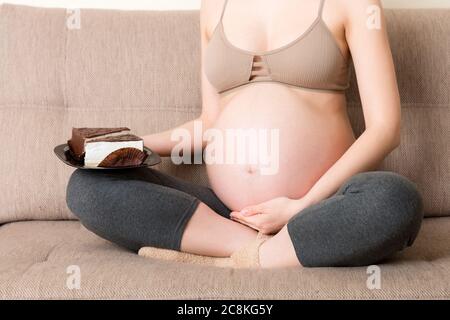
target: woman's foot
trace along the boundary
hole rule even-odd
[[[272,237],[270,236],[259,233],[256,238],[245,245],[235,252],[229,257],[212,257],[188,253],[172,250],[149,247],[144,247],[139,250],[139,255],[144,257],[184,263],[198,264],[200,265],[221,267],[234,268],[256,268],[260,267],[259,256],[259,249],[262,243],[263,243],[268,239]]]
[[[143,257],[162,260],[169,261],[184,263],[204,265],[205,266],[227,267],[231,267],[231,261],[229,257],[213,257],[194,254],[173,250],[168,249],[164,249],[152,247],[144,247],[139,250],[138,254]]]
[[[301,265],[298,259],[289,234],[286,225],[278,233],[262,244],[259,251],[260,255],[260,268],[266,268],[294,267],[301,266]]]
[[[257,231],[237,222],[219,215],[216,213],[204,203],[200,203],[197,209],[187,224],[182,237],[180,251],[193,253],[197,255],[204,255],[214,257],[230,257],[231,254],[256,237]]]
[[[244,246],[232,254],[230,258],[232,267],[237,268],[260,268],[260,255],[259,250],[261,245],[267,240],[272,237],[261,233],[258,233],[257,237],[252,241],[248,243]]]

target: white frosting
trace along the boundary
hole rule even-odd
[[[119,149],[124,148],[135,148],[143,152],[143,140],[138,141],[119,141],[111,142],[105,141],[93,142],[85,143],[85,157],[84,161],[86,167],[96,167],[111,153]]]

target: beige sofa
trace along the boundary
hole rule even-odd
[[[450,298],[450,149],[449,58],[450,10],[395,10],[386,12],[401,94],[403,111],[402,144],[383,162],[383,169],[399,172],[416,183],[424,195],[426,218],[416,244],[381,266],[381,289],[369,289],[366,284],[368,277],[367,268],[289,268],[274,270],[235,270],[179,264],[141,258],[98,237],[84,229],[71,214],[65,204],[65,188],[72,169],[58,161],[52,152],[54,145],[66,142],[72,126],[130,126],[140,135],[167,129],[198,115],[201,109],[199,27],[198,11],[156,12],[133,12],[81,10],[80,28],[71,23],[75,13],[60,9],[48,9],[3,5],[0,9],[0,178],[0,298],[136,298],[141,299],[207,298],[330,299],[378,298]],[[207,183],[203,166],[174,166],[166,159],[160,169],[200,183]],[[357,136],[363,131],[364,123],[355,79],[348,93],[350,119]],[[67,286],[73,278],[71,266],[78,266],[81,276],[80,289]]]

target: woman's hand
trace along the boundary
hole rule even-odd
[[[232,220],[239,222],[265,234],[272,234],[277,232],[283,228],[286,225],[290,218],[308,206],[308,203],[302,199],[295,200],[285,197],[280,197],[260,204],[247,207],[240,211],[231,212],[230,216]]]

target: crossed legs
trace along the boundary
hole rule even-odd
[[[230,212],[209,188],[192,184],[151,169],[128,170],[76,171],[71,176],[67,189],[67,205],[88,229],[106,239],[135,251],[147,246],[176,250],[197,254],[220,257],[228,256],[256,237],[256,231],[229,219]],[[351,178],[331,197],[303,210],[293,217],[281,231],[262,244],[259,250],[260,263],[262,267],[277,267],[302,265],[307,267],[367,265],[378,262],[412,244],[419,230],[423,214],[422,200],[414,185],[407,179],[395,173],[383,171],[359,173]]]

